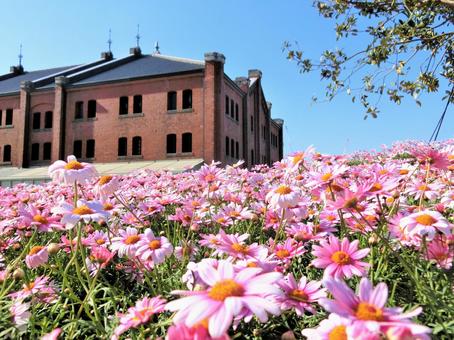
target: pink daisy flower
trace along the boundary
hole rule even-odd
[[[322,282],[314,281],[307,282],[306,277],[302,276],[298,283],[291,272],[286,277],[278,282],[279,287],[284,291],[285,296],[280,297],[278,300],[281,304],[281,309],[286,310],[294,308],[298,316],[302,316],[306,309],[313,314],[317,312],[311,304],[318,302],[319,298],[326,297],[326,289],[320,287]]]
[[[47,247],[41,246],[35,246],[30,249],[30,250],[28,254],[25,259],[26,264],[28,268],[32,269],[38,267],[43,264],[47,263],[49,254],[48,253]]]
[[[55,329],[49,333],[44,335],[40,340],[57,340],[62,331],[62,329],[61,328],[57,328]]]
[[[62,225],[63,224],[59,223],[60,218],[56,216],[52,216],[47,209],[40,210],[34,205],[28,205],[27,208],[20,209],[20,211],[24,224],[33,226],[37,227],[39,231],[43,231],[45,232],[55,230],[59,230],[63,229]]]
[[[131,227],[127,227],[126,230],[119,230],[119,236],[112,238],[112,243],[110,247],[112,251],[118,252],[118,257],[122,257],[126,255],[130,257],[134,257],[140,241],[142,236],[138,234],[138,230]]]
[[[136,256],[138,256],[144,261],[152,260],[154,266],[163,262],[164,262],[166,257],[170,256],[173,252],[173,247],[166,237],[162,236],[157,238],[149,228],[145,230],[144,234],[141,239],[137,244]]]
[[[100,270],[106,267],[114,256],[115,254],[111,252],[106,248],[101,246],[95,246],[91,248],[91,252],[90,256],[86,259],[86,263],[91,275],[94,276]]]
[[[274,241],[270,239],[270,248],[273,249],[272,253],[273,257],[282,263],[286,264],[290,264],[291,261],[294,257],[302,255],[305,251],[304,246],[300,243],[293,239],[289,238],[283,243],[285,244],[280,244],[274,245]]]
[[[180,324],[173,325],[167,330],[166,340],[229,340],[230,338],[227,333],[222,335],[222,336],[214,338],[209,335],[208,330],[208,325],[205,325],[205,321],[200,324],[196,325],[192,327],[188,327],[185,325],[180,323]]]
[[[330,314],[328,318],[322,321],[317,328],[311,328],[305,329],[301,332],[307,339],[316,340],[336,340],[334,339],[343,340],[348,340],[347,332],[347,328],[351,323],[350,319],[343,318],[336,314]]]
[[[99,198],[103,199],[107,199],[107,198],[118,190],[120,186],[119,178],[115,176],[107,175],[100,177],[93,188],[93,190]]]
[[[209,334],[213,337],[219,337],[225,334],[232,323],[234,317],[240,314],[246,316],[255,314],[261,322],[267,322],[269,313],[279,315],[279,305],[270,296],[276,297],[282,295],[281,291],[275,284],[283,275],[276,272],[261,274],[262,269],[252,268],[245,268],[235,273],[232,263],[222,260],[215,269],[209,264],[198,265],[198,273],[209,289],[201,291],[175,291],[171,293],[184,296],[167,304],[166,309],[176,312],[174,319],[175,324],[183,323],[188,327],[193,327],[204,320],[208,319],[208,326]]]
[[[278,209],[282,209],[291,207],[297,205],[300,198],[299,188],[289,186],[284,184],[268,192],[265,199],[269,204],[272,208]]]
[[[333,277],[337,279],[350,278],[354,275],[360,276],[364,276],[366,272],[366,268],[369,267],[369,263],[358,261],[368,255],[370,249],[368,248],[358,250],[358,239],[350,243],[346,237],[340,243],[338,238],[332,235],[329,236],[329,241],[325,240],[320,241],[320,245],[314,245],[312,249],[312,253],[316,258],[310,263],[318,268],[325,268],[324,277]]]
[[[72,155],[67,157],[67,162],[59,160],[53,163],[48,169],[48,173],[52,180],[59,182],[63,182],[67,184],[72,184],[76,182],[82,182],[97,176],[97,172],[94,166],[88,163],[78,162],[75,156]]]
[[[26,330],[31,313],[29,312],[30,304],[31,303],[24,303],[20,301],[15,301],[17,302],[14,302],[10,309],[10,311],[13,321],[15,325],[19,330],[20,331],[24,331]]]
[[[240,259],[244,259],[260,257],[261,253],[266,253],[268,252],[266,248],[255,243],[250,245],[245,244],[244,242],[249,236],[249,234],[227,234],[221,229],[219,232],[220,236],[219,243],[217,247],[218,253],[222,254],[224,253],[234,258]]]
[[[63,215],[61,223],[65,225],[67,229],[72,229],[80,220],[84,220],[87,223],[91,221],[98,222],[102,220],[106,220],[109,216],[107,212],[103,210],[103,206],[100,202],[96,201],[87,201],[82,199],[77,201],[76,207],[75,209],[73,205],[66,202],[61,202],[59,206],[52,209],[52,212]]]
[[[429,260],[435,260],[437,267],[447,269],[451,269],[454,257],[454,251],[450,247],[446,238],[438,237],[428,243],[426,257]]]
[[[371,283],[367,278],[362,278],[359,285],[359,295],[357,295],[343,282],[330,279],[325,281],[324,284],[334,297],[334,301],[326,298],[321,298],[319,302],[327,311],[334,313],[353,322],[353,326],[364,327],[369,330],[375,332],[379,330],[383,331],[392,326],[406,328],[410,329],[412,333],[416,334],[427,333],[431,331],[427,327],[413,323],[409,319],[421,313],[422,309],[420,307],[408,313],[402,313],[402,308],[388,308],[384,307],[388,297],[388,289],[385,283],[380,283],[374,288]]]
[[[426,211],[417,212],[410,215],[402,218],[399,223],[401,227],[405,228],[407,233],[411,236],[420,238],[425,235],[428,241],[433,239],[437,231],[439,231],[446,235],[450,235],[452,227],[450,223],[438,212],[434,211],[424,210]]]

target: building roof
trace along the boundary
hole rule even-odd
[[[138,170],[143,170],[147,169],[157,171],[165,170],[177,173],[200,168],[204,163],[203,159],[193,158],[191,159],[169,160],[145,161],[124,162],[102,163],[95,163],[94,165],[100,175],[123,175],[131,173]],[[21,168],[9,167],[0,167],[0,186],[11,186],[20,183],[42,183],[50,180],[48,173],[48,166],[44,166],[42,167]]]
[[[73,68],[75,66],[67,66],[63,67],[60,67],[41,70],[32,71],[23,73],[5,80],[0,80],[0,94],[14,93],[20,91],[20,85],[22,81],[32,81],[40,79],[46,77],[48,77],[55,74],[56,76],[60,73],[66,70]]]
[[[111,69],[94,75],[73,83],[74,86],[108,82],[120,80],[125,80],[178,73],[195,71],[204,69],[204,62],[187,59],[157,55],[143,55],[141,58],[134,59],[127,63],[118,66]]]

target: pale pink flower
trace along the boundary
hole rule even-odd
[[[92,276],[96,275],[98,271],[106,267],[114,256],[115,254],[111,252],[106,248],[101,246],[93,246],[91,249],[91,254],[86,260],[87,267],[89,270]]]
[[[320,241],[320,245],[313,245],[312,255],[318,257],[311,262],[316,268],[325,268],[324,277],[334,277],[338,279],[350,278],[354,275],[360,276],[364,276],[366,272],[366,268],[370,266],[369,263],[358,261],[368,255],[370,249],[368,248],[358,250],[359,241],[357,240],[350,243],[346,237],[340,243],[338,238],[333,235],[329,236],[329,241],[325,240]]]
[[[429,260],[435,260],[437,267],[445,269],[451,269],[454,257],[454,250],[450,248],[450,247],[446,239],[447,238],[437,237],[428,243],[427,248],[426,258]]]
[[[28,254],[25,259],[26,264],[28,268],[32,269],[38,267],[43,264],[47,263],[48,259],[48,252],[47,247],[41,246],[35,246],[30,249],[30,250]]]
[[[303,330],[302,333],[307,339],[314,340],[321,340],[348,339],[347,332],[347,328],[351,323],[350,319],[343,318],[336,314],[330,314],[328,318],[322,321],[317,328],[308,328]]]
[[[300,199],[300,193],[298,188],[283,184],[278,187],[268,192],[265,199],[269,204],[272,208],[278,209],[282,209],[291,207],[296,205]]]
[[[171,293],[184,296],[167,304],[166,309],[175,312],[174,323],[184,323],[188,327],[192,327],[207,319],[209,334],[213,337],[219,337],[226,333],[232,322],[234,317],[241,313],[246,316],[255,314],[261,322],[267,322],[269,313],[279,315],[279,307],[274,298],[283,294],[275,284],[283,275],[277,272],[261,274],[262,269],[252,268],[245,268],[235,273],[232,263],[221,259],[216,269],[208,264],[199,265],[198,273],[209,289],[201,291],[175,291]]]
[[[106,176],[101,176],[96,183],[96,184],[93,189],[93,190],[99,198],[106,200],[109,196],[113,194],[118,190],[120,186],[120,182],[118,177],[117,176],[105,175]]]
[[[439,212],[426,210],[414,213],[401,219],[399,225],[403,228],[405,228],[408,234],[413,237],[422,238],[424,235],[428,241],[432,240],[435,236],[436,232],[438,231],[446,235],[451,235],[452,226]]]
[[[15,301],[11,307],[10,306],[10,311],[13,321],[15,325],[19,330],[20,331],[24,331],[26,330],[31,313],[29,312],[30,304],[29,302],[25,303],[21,301]]]
[[[48,209],[44,209],[40,210],[35,205],[31,204],[26,207],[21,207],[20,212],[23,222],[26,225],[36,226],[39,231],[43,231],[45,232],[55,230],[59,230],[63,229],[62,224],[59,222],[60,218],[56,216],[51,215]]]
[[[152,260],[153,266],[164,262],[166,257],[170,256],[173,252],[173,246],[165,236],[157,237],[154,235],[152,230],[148,228],[145,231],[140,240],[137,244],[136,256],[140,257],[144,261]]]
[[[57,340],[62,331],[62,329],[61,328],[57,328],[55,329],[49,333],[41,337],[41,340]]]
[[[215,338],[210,336],[208,332],[208,327],[204,323],[196,325],[192,327],[188,327],[184,324],[180,323],[181,324],[171,325],[167,331],[166,340],[229,340],[230,338],[227,333]]]
[[[306,309],[313,314],[317,313],[312,304],[316,303],[321,298],[326,296],[326,289],[320,287],[322,282],[314,281],[307,282],[306,277],[302,276],[298,283],[291,272],[285,278],[278,281],[278,285],[283,291],[285,295],[278,298],[278,300],[281,304],[281,309],[286,310],[294,308],[298,316],[302,316]]]
[[[238,233],[234,234],[227,234],[221,229],[219,232],[220,236],[218,245],[217,246],[217,252],[221,254],[226,254],[234,258],[241,259],[246,259],[260,257],[261,253],[266,253],[268,252],[266,248],[255,243],[249,245],[244,242],[249,236],[249,234],[245,234],[239,235]]]
[[[81,199],[77,201],[76,207],[66,202],[61,202],[59,206],[53,208],[52,212],[63,215],[61,223],[65,225],[67,229],[72,229],[80,220],[84,220],[87,223],[91,221],[98,222],[103,220],[104,221],[108,219],[109,215],[106,211],[103,210],[103,206],[100,202],[96,201],[89,201]]]
[[[67,157],[67,162],[60,160],[53,163],[48,169],[48,173],[52,180],[59,182],[63,182],[67,184],[72,184],[76,182],[80,182],[85,181],[97,176],[97,172],[95,168],[92,164],[82,162],[78,162],[75,156],[72,155]]]
[[[126,230],[119,230],[119,236],[112,238],[112,243],[110,247],[112,251],[118,252],[118,257],[122,257],[126,255],[132,258],[135,256],[139,243],[141,236],[136,228],[128,227],[127,226]]]

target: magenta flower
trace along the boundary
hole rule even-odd
[[[346,237],[340,243],[338,238],[332,235],[329,236],[329,241],[325,240],[320,241],[320,245],[314,245],[313,248],[312,255],[318,257],[311,262],[316,268],[325,268],[324,277],[333,277],[337,279],[350,278],[354,275],[360,276],[364,276],[366,272],[366,268],[370,266],[368,263],[359,261],[369,253],[370,249],[368,248],[358,250],[358,239],[350,243]]]
[[[320,287],[322,282],[314,281],[307,282],[306,277],[302,276],[298,283],[291,272],[286,277],[278,282],[279,287],[283,290],[285,295],[278,298],[278,300],[281,304],[281,309],[286,310],[294,308],[298,316],[302,316],[306,309],[313,314],[317,313],[311,304],[315,303],[321,298],[326,296],[326,289]]]
[[[97,172],[94,166],[88,163],[78,162],[75,156],[72,155],[67,158],[68,163],[61,160],[56,161],[49,167],[48,172],[49,176],[55,181],[59,182],[63,182],[67,184],[72,184],[76,182],[82,182],[97,176]]]
[[[199,264],[198,273],[207,286],[208,290],[198,291],[175,291],[171,293],[184,296],[167,304],[166,309],[176,312],[174,319],[175,324],[183,323],[188,327],[192,327],[208,318],[208,326],[209,334],[213,337],[221,337],[228,329],[232,323],[234,317],[242,314],[243,316],[256,315],[261,322],[267,322],[269,313],[278,316],[280,309],[274,298],[283,294],[275,284],[283,275],[277,272],[260,274],[262,270],[257,268],[245,268],[236,273],[232,263],[225,260],[220,260],[217,269],[208,264]]]
[[[173,247],[166,237],[162,236],[156,238],[151,229],[147,228],[143,234],[141,240],[137,244],[136,256],[140,257],[144,261],[151,260],[153,265],[156,265],[164,262],[165,258],[171,255],[173,251]]]
[[[385,283],[380,283],[374,288],[371,283],[367,278],[362,278],[359,287],[359,295],[357,295],[343,282],[330,279],[326,280],[324,284],[334,297],[334,301],[326,298],[321,298],[319,302],[327,311],[334,313],[353,322],[353,326],[360,327],[364,327],[370,331],[385,330],[389,327],[395,327],[408,328],[415,334],[431,332],[428,328],[424,326],[412,323],[409,319],[421,313],[422,309],[419,307],[408,313],[402,313],[402,308],[388,308],[384,307],[388,297],[388,289]]]
[[[54,230],[62,230],[63,228],[62,224],[59,222],[60,218],[56,216],[52,216],[48,210],[49,209],[45,209],[41,210],[37,208],[31,204],[25,208],[21,208],[20,211],[22,218],[23,223],[26,225],[36,226],[39,229],[37,230],[46,232]]]
[[[47,247],[41,246],[35,246],[30,249],[30,250],[28,254],[25,259],[26,264],[28,268],[32,269],[38,267],[43,264],[47,263],[48,259],[48,252]]]
[[[185,325],[180,323],[180,324],[173,325],[168,329],[167,333],[166,340],[229,340],[230,338],[227,333],[215,338],[210,336],[208,332],[207,326],[205,326],[205,323],[199,324],[192,327],[188,327]]]

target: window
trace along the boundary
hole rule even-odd
[[[34,143],[32,144],[31,153],[31,161],[35,161],[39,160],[39,143]]]
[[[234,104],[235,106],[233,99],[231,99],[230,104],[230,115],[233,120],[234,117]]]
[[[75,104],[75,118],[73,119],[78,120],[83,119],[83,102],[81,101],[77,101]]]
[[[229,137],[226,137],[225,140],[225,148],[226,156],[229,156],[230,154],[229,149],[230,151],[230,142]]]
[[[88,103],[87,118],[95,118],[96,116],[97,107],[97,103],[96,100],[89,100]]]
[[[238,121],[239,121],[239,106],[237,103],[235,106],[235,120]]]
[[[225,114],[227,114],[228,116],[229,112],[229,103],[230,101],[228,96],[226,96],[225,101]]]
[[[11,145],[6,145],[4,146],[3,155],[3,162],[11,162]]]
[[[168,134],[167,136],[167,140],[166,144],[167,154],[175,154],[176,152],[176,134]]]
[[[137,114],[138,113],[142,113],[142,95],[135,95],[133,98],[133,113]]]
[[[132,146],[132,155],[141,155],[142,153],[142,140],[140,136],[134,136],[132,140],[133,145]]]
[[[235,155],[236,157],[234,158],[239,159],[239,142],[236,142],[235,145]]]
[[[169,91],[167,97],[167,110],[169,111],[176,110],[177,108],[177,93],[174,91]]]
[[[36,112],[34,113],[33,114],[33,119],[32,128],[35,129],[40,129],[40,124],[41,114],[40,112]]]
[[[118,156],[127,156],[127,138],[125,137],[120,137],[118,140]]]
[[[47,111],[45,114],[45,121],[44,128],[48,129],[52,128],[53,122],[53,112],[51,111]]]
[[[51,160],[51,143],[49,142],[47,142],[43,144],[43,160]]]
[[[6,116],[5,125],[13,125],[13,109],[6,109]]]
[[[250,116],[251,131],[252,133],[254,130],[254,123],[253,116]]]
[[[185,109],[192,109],[192,91],[191,89],[187,89],[183,91],[183,104],[182,108]]]
[[[254,162],[254,150],[251,150],[251,158],[250,163],[253,164],[254,164],[255,160]]]
[[[0,127],[2,124],[3,113],[2,110],[0,110]]]
[[[192,133],[183,133],[182,136],[182,152],[185,153],[191,153],[192,151]]]
[[[235,143],[233,139],[231,139],[231,147],[230,154],[233,159],[235,156],[234,150],[235,148]]]
[[[77,158],[82,158],[82,141],[80,140],[75,140],[73,143],[73,155]]]
[[[95,156],[95,140],[93,139],[88,139],[86,143],[86,158],[94,158]]]
[[[122,96],[124,97],[120,97],[119,104],[119,114],[122,115],[127,115],[128,113],[128,97],[126,96]]]

